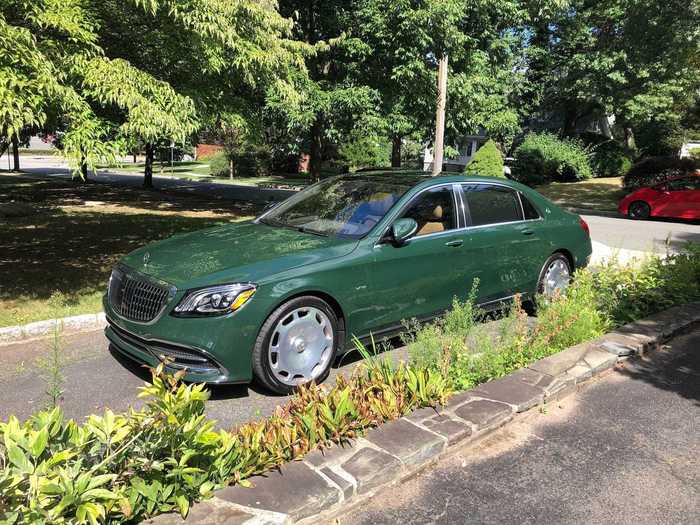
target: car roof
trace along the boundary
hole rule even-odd
[[[385,179],[394,182],[403,182],[413,186],[428,187],[434,185],[454,182],[459,183],[471,182],[496,183],[504,184],[514,188],[520,188],[520,184],[510,179],[480,176],[474,176],[451,172],[444,172],[440,175],[434,176],[429,172],[414,170],[380,170],[372,171],[368,170],[344,175],[343,177],[353,178],[374,179]]]

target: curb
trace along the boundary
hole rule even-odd
[[[477,442],[521,413],[563,398],[575,392],[580,384],[611,369],[621,361],[659,348],[662,343],[700,321],[700,303],[692,303],[670,309],[624,326],[597,339],[571,347],[503,377],[453,395],[445,406],[436,408],[421,408],[406,416],[369,430],[366,435],[345,446],[336,445],[309,453],[301,460],[285,464],[266,475],[250,478],[253,489],[235,485],[219,490],[213,498],[194,505],[185,523],[191,525],[218,523],[228,525],[270,525],[327,522],[386,487],[399,483],[465,445]],[[170,513],[161,515],[145,522],[150,525],[174,525],[183,523],[181,516]]]
[[[62,335],[106,328],[107,325],[105,315],[102,311],[98,313],[86,314],[75,316],[39,321],[23,325],[18,325],[0,328],[0,346],[27,341],[51,335],[54,331],[58,328]]]

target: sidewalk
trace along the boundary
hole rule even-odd
[[[700,331],[697,327],[694,332],[671,341],[666,349],[651,353],[646,359],[630,361],[579,393],[541,411],[535,411],[503,428],[477,447],[467,448],[403,485],[392,488],[345,515],[338,524],[378,524],[469,523],[626,524],[630,525],[700,523]]]

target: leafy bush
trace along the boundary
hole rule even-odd
[[[591,281],[582,280],[565,295],[543,303],[539,306],[537,326],[532,330],[518,298],[496,325],[477,322],[484,314],[474,306],[476,295],[476,282],[467,301],[463,302],[456,300],[443,319],[420,328],[412,335],[406,337],[411,361],[415,366],[433,368],[446,377],[450,388],[463,390],[505,375],[534,361],[557,352],[567,347],[601,335],[609,327],[605,317],[598,312]]]
[[[495,143],[490,139],[478,150],[470,162],[465,168],[465,174],[469,175],[498,177],[505,178],[503,158]]]
[[[640,187],[653,185],[674,177],[686,175],[693,173],[700,168],[700,162],[696,160],[688,158],[668,157],[652,157],[646,158],[636,163],[632,167],[625,175],[623,181],[624,187],[628,189],[635,189]]]
[[[303,455],[317,446],[354,437],[366,428],[403,415],[418,407],[444,402],[448,393],[445,380],[435,371],[402,364],[394,368],[389,362],[374,358],[360,345],[361,350],[368,359],[348,380],[341,376],[330,390],[315,386],[303,387],[286,405],[278,407],[272,417],[244,425],[233,432],[213,430],[214,423],[205,419],[204,402],[209,395],[202,385],[183,385],[174,377],[163,375],[161,366],[154,371],[152,384],[143,387],[140,396],[149,398],[143,409],[117,415],[108,410],[101,416],[90,416],[83,425],[64,418],[60,408],[38,413],[22,425],[14,416],[0,426],[0,523],[74,524],[91,523],[134,523],[166,511],[177,510],[185,517],[192,502],[208,496],[217,488],[232,483],[246,484],[245,479]]]
[[[477,322],[483,315],[475,305],[477,282],[466,302],[456,301],[443,319],[414,329],[409,335],[404,336],[412,363],[422,368],[432,368],[446,378],[450,389],[463,390],[502,376],[563,349],[597,337],[611,328],[652,314],[675,305],[700,300],[700,244],[689,244],[681,253],[668,256],[665,260],[658,257],[650,257],[640,266],[618,266],[614,261],[594,271],[584,270],[577,272],[575,280],[565,294],[548,301],[539,300],[536,326],[532,329],[518,300],[506,311],[497,326]]]
[[[689,153],[690,158],[697,161],[700,161],[700,147],[693,147],[695,148],[690,148],[688,153]]]
[[[527,184],[542,184],[554,181],[569,182],[583,180],[592,178],[593,174],[590,163],[588,152],[579,141],[568,139],[562,140],[549,133],[530,133],[515,151],[515,160],[512,172],[512,178]]]
[[[591,163],[596,177],[620,177],[625,175],[632,166],[632,157],[626,148],[618,142],[610,140],[592,147]]]
[[[684,131],[679,122],[674,119],[666,119],[664,120],[651,120],[640,125],[634,128],[634,136],[636,145],[642,156],[677,156],[683,144],[684,136]]]
[[[670,254],[664,259],[655,255],[647,257],[640,265],[619,266],[615,260],[610,261],[586,277],[593,282],[598,310],[614,325],[620,325],[652,314],[675,305],[700,300],[700,243],[688,243],[680,253]]]
[[[270,173],[272,161],[271,152],[269,148],[265,146],[249,146],[245,153],[231,156],[228,152],[222,151],[215,154],[208,158],[211,175],[217,177],[230,177],[229,162],[231,158],[233,159],[234,177],[260,177],[268,175]]]

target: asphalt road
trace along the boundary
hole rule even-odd
[[[60,369],[63,380],[61,386],[63,393],[60,403],[68,417],[80,419],[109,407],[114,411],[124,411],[130,406],[139,407],[143,401],[137,398],[138,390],[150,376],[147,370],[131,361],[111,352],[102,331],[93,331],[63,337],[61,341],[62,362]],[[47,391],[52,382],[48,379],[51,366],[47,364],[51,354],[50,339],[0,346],[3,367],[0,371],[0,420],[4,420],[11,415],[15,415],[22,421],[38,410],[47,407],[49,402]],[[287,399],[282,396],[275,396],[254,384],[211,387],[212,396],[206,407],[207,415],[224,428],[230,427],[271,414],[274,409]],[[345,356],[339,366],[332,369],[329,381],[339,374],[349,375],[359,362],[359,354],[354,352]],[[405,348],[398,348],[386,354],[393,360],[405,359],[407,355]]]
[[[543,412],[534,411],[502,428],[479,445],[468,447],[399,487],[392,487],[339,519],[340,524],[500,524],[616,524],[635,525],[700,523],[700,332],[700,327],[690,334],[676,338],[667,349],[651,354],[647,360],[632,361]]]

